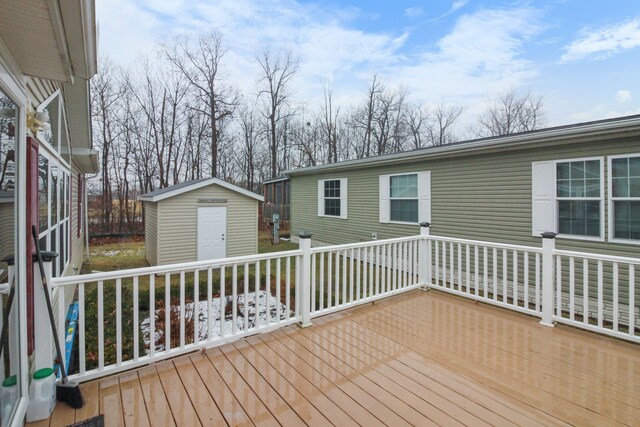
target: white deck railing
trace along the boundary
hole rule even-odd
[[[541,247],[524,246],[429,235],[429,226],[423,226],[418,236],[312,248],[310,235],[300,235],[300,250],[66,277],[51,280],[54,288],[77,287],[79,308],[78,335],[78,371],[71,377],[84,381],[202,348],[217,345],[298,322],[310,326],[312,318],[418,288],[435,289],[539,317],[543,325],[552,326],[555,321],[640,343],[640,314],[636,303],[637,289],[636,273],[640,259],[555,250],[554,235],[546,235]],[[65,319],[64,304],[58,304],[60,325]],[[61,298],[66,292],[56,292]]]

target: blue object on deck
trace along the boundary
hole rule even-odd
[[[65,341],[65,366],[67,367],[67,371],[69,370],[69,366],[77,327],[77,323],[79,312],[79,308],[77,300],[71,304],[67,312],[66,324]],[[60,376],[58,364],[54,365],[54,369],[57,373],[58,378]]]

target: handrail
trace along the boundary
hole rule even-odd
[[[55,278],[51,280],[52,286],[61,286],[74,285],[78,283],[92,282],[104,280],[110,280],[125,277],[132,277],[153,274],[162,274],[199,269],[214,268],[230,265],[293,256],[298,256],[302,255],[302,250],[292,250],[245,256],[232,257],[213,260],[209,260],[145,267],[107,272],[85,274]]]
[[[640,265],[640,258],[629,257],[625,257],[602,254],[591,253],[556,249],[554,251],[554,255],[559,256],[579,258],[584,258],[596,260],[625,263],[630,264]]]
[[[419,236],[411,236],[405,237],[388,239],[367,241],[355,243],[338,245],[322,246],[311,248],[311,254],[320,253],[336,251],[343,250],[354,249],[379,246],[396,243],[400,243],[414,241],[419,240],[423,237]]]
[[[515,250],[532,252],[537,253],[542,253],[542,249],[539,247],[520,245],[508,244],[496,242],[488,241],[471,240],[458,238],[454,238],[441,236],[431,235],[428,239],[453,243],[457,243],[475,245],[485,247],[489,247],[501,249]]]

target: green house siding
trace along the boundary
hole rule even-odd
[[[379,222],[379,175],[423,171],[431,171],[432,210],[432,234],[453,237],[537,246],[541,246],[541,239],[532,235],[532,162],[598,156],[604,156],[605,175],[604,180],[608,177],[606,156],[611,155],[636,153],[640,151],[640,143],[637,139],[612,141],[520,149],[426,160],[383,166],[353,168],[349,170],[335,170],[307,175],[293,175],[291,179],[292,196],[291,229],[294,234],[302,230],[312,232],[314,240],[334,244],[340,244],[371,240],[373,232],[380,239],[419,234],[419,225],[385,224]],[[317,180],[333,178],[348,178],[348,219],[321,217],[317,216]],[[595,252],[636,257],[640,254],[640,246],[608,242],[607,217],[607,186],[605,181],[605,219],[605,243],[564,238],[557,239],[558,248],[570,250]]]
[[[431,171],[431,203],[432,221],[431,234],[442,236],[517,244],[541,247],[541,238],[532,236],[532,162],[602,156],[605,170],[604,221],[605,242],[560,238],[556,239],[556,246],[560,249],[634,257],[640,257],[640,246],[608,242],[607,155],[631,154],[640,152],[640,144],[637,139],[619,139],[568,145],[541,146],[454,156],[377,166],[328,171],[321,173],[293,175],[291,181],[292,200],[291,229],[294,236],[301,230],[311,232],[316,243],[341,244],[371,240],[374,232],[378,239],[384,239],[419,234],[419,225],[388,224],[379,222],[379,175],[423,171]],[[348,219],[317,217],[317,180],[348,178]],[[625,266],[620,273],[620,303],[628,302],[628,274]],[[610,264],[604,267],[605,298],[610,304],[612,292],[612,273]],[[592,262],[590,266],[590,294],[595,297],[596,265]],[[582,262],[576,262],[576,284],[580,288],[582,281]],[[563,272],[563,284],[568,284],[566,261]],[[640,305],[640,292],[636,292],[636,306]],[[577,295],[583,294],[578,288]]]

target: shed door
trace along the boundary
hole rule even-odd
[[[197,261],[224,258],[226,257],[226,207],[197,207]]]

